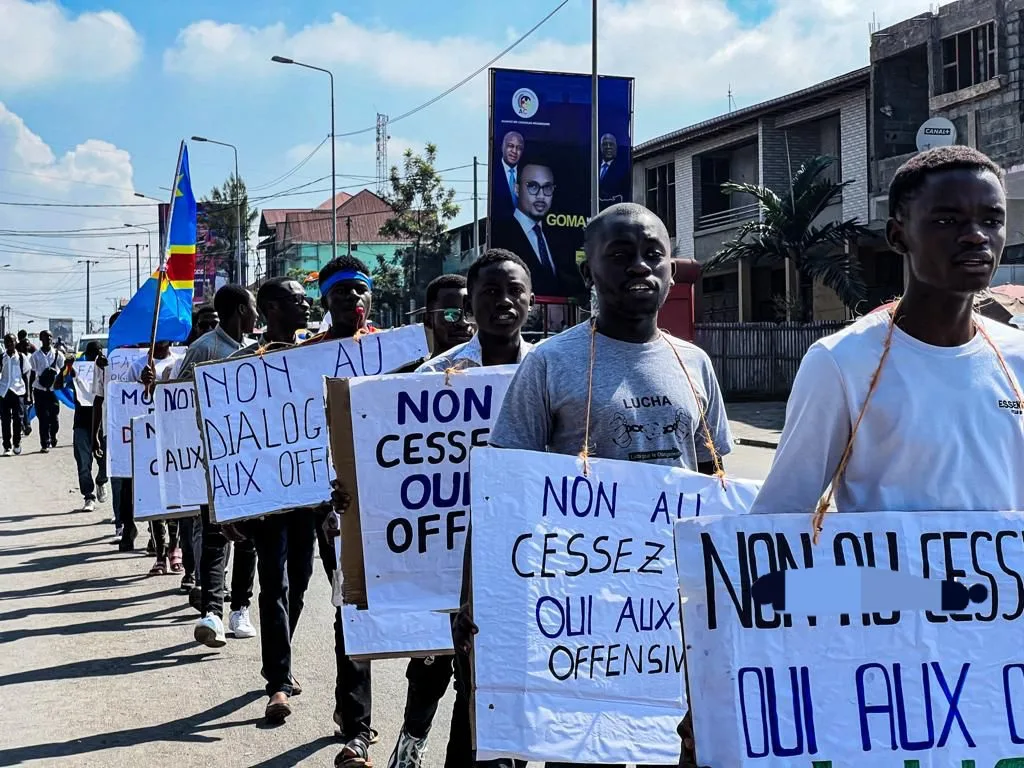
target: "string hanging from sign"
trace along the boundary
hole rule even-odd
[[[896,321],[896,315],[902,302],[902,296],[891,309],[887,332],[879,362],[871,378],[869,388],[854,423],[845,449],[827,488],[819,501],[812,518],[813,544],[818,544],[823,527],[823,520],[832,503],[836,485],[843,477],[851,455],[855,437],[861,424],[872,396],[877,388],[884,365],[890,354]],[[1018,402],[1024,402],[1019,385],[1007,364],[1001,351],[979,320],[977,315],[972,316],[973,330],[981,334],[996,356],[1001,368],[1009,383]]]
[[[710,453],[714,469],[714,476],[720,479],[724,490],[726,474],[719,454],[712,438],[706,418],[706,408],[701,399],[686,366],[666,331],[659,329],[659,338],[665,342],[672,351],[687,381],[695,402],[701,427],[704,433],[705,445]],[[583,444],[578,456],[583,465],[582,470],[584,476],[589,476],[589,459],[591,455],[590,438],[593,386],[593,377],[596,359],[596,318],[590,321],[590,340],[588,370],[588,384],[586,404],[585,426]]]

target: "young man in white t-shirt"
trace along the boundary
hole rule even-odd
[[[963,145],[931,149],[905,162],[890,184],[887,234],[891,248],[906,259],[910,272],[906,293],[893,311],[870,314],[842,331],[814,344],[803,359],[788,402],[786,422],[774,463],[756,501],[754,512],[813,513],[831,482],[838,511],[1024,510],[1024,475],[1014,465],[1024,450],[1020,381],[1024,378],[1024,332],[974,313],[974,296],[988,286],[1003,251],[1006,234],[1006,198],[1001,170],[985,155]],[[851,442],[851,432],[863,409],[863,417]],[[846,467],[838,471],[847,451]]]

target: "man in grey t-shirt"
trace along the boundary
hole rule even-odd
[[[590,393],[589,455],[597,458],[636,461],[683,467],[711,475],[718,467],[717,458],[731,451],[731,437],[720,389],[708,356],[696,346],[663,333],[657,327],[658,312],[666,301],[674,272],[669,234],[664,224],[646,208],[633,204],[619,204],[608,208],[589,222],[585,236],[586,261],[580,266],[587,285],[596,289],[599,311],[594,328],[587,322],[561,334],[534,349],[521,365],[508,390],[490,438],[494,447],[575,454],[581,450],[587,435],[588,389]],[[572,768],[568,764],[548,763],[546,768]],[[592,388],[588,383],[591,363],[593,367]]]

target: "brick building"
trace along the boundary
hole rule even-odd
[[[868,217],[868,109],[871,74],[867,67],[784,96],[725,114],[638,145],[634,150],[634,199],[656,211],[668,225],[679,256],[704,263],[735,235],[742,224],[759,216],[758,206],[744,194],[725,195],[720,188],[726,180],[767,186],[785,195],[791,176],[804,161],[817,154],[836,158],[829,171],[838,181],[851,181],[841,200],[822,213],[820,221]],[[790,268],[742,264],[702,276],[695,290],[697,319],[707,322],[753,322],[778,320],[779,308],[775,297],[798,296],[807,318],[844,319],[847,311],[832,291],[820,285],[812,285]],[[874,272],[875,263],[865,263],[866,270]],[[876,289],[881,295],[889,288]]]
[[[1014,264],[1024,264],[1024,228],[1019,223],[1024,212],[1024,91],[1024,50],[1021,39],[1024,0],[960,0],[871,34],[871,192],[870,227],[881,230],[887,216],[887,187],[897,167],[916,152],[916,135],[923,121],[935,116],[949,119],[956,128],[956,142],[972,146],[988,154],[1007,171],[1008,208],[1007,248],[997,282],[1013,280]]]

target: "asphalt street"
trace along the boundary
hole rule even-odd
[[[339,747],[332,724],[334,667],[329,584],[317,563],[295,642],[295,672],[305,691],[293,701],[295,712],[283,727],[270,728],[263,721],[264,698],[259,639],[233,640],[219,652],[195,644],[191,634],[196,616],[178,590],[179,576],[146,577],[152,561],[143,554],[121,554],[113,544],[110,505],[100,505],[94,513],[82,513],[70,443],[70,418],[64,415],[60,447],[46,455],[39,454],[35,434],[25,440],[25,456],[0,459],[0,674],[0,765],[121,766],[212,766],[219,768],[307,765],[330,766]],[[372,753],[376,766],[383,768],[399,731],[405,694],[404,661],[382,661],[373,665],[374,725],[383,737]],[[768,470],[772,451],[740,444],[725,463],[732,476],[762,478]],[[441,768],[453,695],[449,694],[436,719],[426,766]],[[259,613],[253,600],[254,623],[259,627]]]

